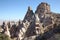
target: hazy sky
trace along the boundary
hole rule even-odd
[[[37,6],[42,2],[47,2],[49,5],[50,3],[51,11],[58,13],[60,13],[60,0],[0,0],[0,20],[17,20],[21,19],[21,21],[24,17],[27,11],[28,6],[31,6],[32,10],[35,12]]]

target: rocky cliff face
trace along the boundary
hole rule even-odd
[[[35,13],[32,18],[34,19],[31,19],[32,21],[30,24],[28,31],[27,30],[28,34],[29,34],[29,31],[31,36],[33,34],[32,29],[35,33],[36,34],[41,34],[45,32],[44,30],[48,30],[47,29],[47,27],[45,26],[48,26],[52,24],[54,24],[54,19],[53,21],[54,17],[55,16],[51,16],[54,15],[50,12],[50,8],[49,4],[45,3],[40,3],[42,4],[39,4]],[[41,12],[42,11],[44,12]],[[31,33],[32,33],[32,34],[31,35]],[[46,28],[46,29],[45,29],[45,28]],[[28,36],[29,36],[29,35],[28,35]]]
[[[60,30],[60,27],[59,26],[60,26],[60,14],[54,13],[50,11],[50,5],[44,2],[43,2],[37,6],[37,8],[34,14],[33,11],[29,6],[27,12],[24,18],[23,21],[19,21],[19,22],[13,24],[11,23],[11,24],[9,24],[10,26],[7,26],[5,29],[7,28],[7,32],[9,32],[10,29],[10,34],[8,36],[10,36],[11,35],[11,37],[15,38],[16,36],[17,40],[22,40],[23,39],[23,40],[35,40],[36,39],[36,40],[45,40],[46,39],[46,40],[50,38],[51,39],[52,36],[56,33],[56,30],[57,30],[57,33],[59,33],[59,31],[57,29],[59,29]],[[2,27],[4,29],[4,26]],[[3,31],[6,32],[6,31]],[[8,28],[8,27],[10,27]],[[52,35],[52,34],[54,34]],[[7,24],[8,25],[8,24]],[[9,29],[9,30],[8,30]],[[7,33],[6,33],[7,34]]]
[[[43,22],[43,26],[46,26],[51,24],[52,22],[52,17],[53,17],[50,11],[50,5],[46,3],[42,2],[42,3],[38,5],[37,10],[36,9],[35,14],[38,14],[39,19],[42,24]]]
[[[42,35],[43,34],[43,35],[46,35],[44,37],[47,36],[46,39],[48,39],[48,36],[50,36],[51,35],[52,36],[52,33],[55,33],[53,31],[49,31],[53,29],[54,30],[54,27],[55,27],[54,25],[56,24],[59,25],[60,24],[60,21],[57,20],[60,20],[60,16],[59,16],[60,14],[57,14],[50,11],[50,5],[44,2],[42,2],[41,4],[38,5],[37,9],[36,9],[35,14],[33,15],[33,17],[32,17],[33,19],[30,20],[34,20],[32,22],[30,25],[26,33],[27,36],[30,36],[31,40],[33,40],[33,37],[32,36],[34,36],[34,35]],[[48,35],[49,33],[51,33],[50,35]],[[26,39],[30,39],[28,37]],[[37,40],[40,40],[40,39],[37,39]],[[46,32],[48,32],[47,34]],[[41,36],[38,36],[41,37]],[[34,30],[32,31],[32,30]],[[57,26],[56,27],[57,27]],[[55,30],[56,30],[56,29]],[[48,36],[47,36],[48,35]],[[41,40],[42,40],[42,39]]]
[[[50,5],[44,2],[42,2],[42,3],[38,5],[35,13],[41,14],[42,12],[42,14],[45,13],[49,13],[50,11]]]
[[[34,15],[33,11],[30,6],[29,6],[26,14],[23,20],[24,23],[26,20],[30,22],[32,18],[33,14]]]

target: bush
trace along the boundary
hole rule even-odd
[[[0,40],[10,40],[10,39],[7,35],[3,34],[0,33]]]

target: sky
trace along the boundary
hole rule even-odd
[[[34,13],[37,7],[41,2],[45,2],[49,4],[50,4],[51,11],[53,12],[60,13],[60,0],[0,0],[0,20],[20,20],[18,19],[23,20],[28,8],[29,5],[32,9]]]

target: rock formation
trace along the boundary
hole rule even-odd
[[[49,35],[46,32],[50,33],[50,30],[52,30],[53,29],[54,30],[55,26],[54,25],[56,24],[59,25],[60,24],[60,22],[58,23],[58,20],[60,20],[60,16],[57,16],[60,15],[60,14],[57,14],[50,11],[50,5],[44,2],[41,3],[41,4],[38,5],[37,10],[35,11],[35,14],[33,15],[33,17],[32,17],[33,19],[31,19],[33,21],[30,23],[30,25],[27,31],[26,34],[28,37],[26,37],[26,40],[33,40],[34,38],[33,38],[34,35],[36,35],[36,38],[38,35],[43,35],[45,37],[44,34],[46,34],[47,37],[45,38],[48,39],[48,37]],[[53,31],[51,31],[51,34],[50,35],[52,35],[52,33],[55,33]],[[37,39],[37,40],[40,40],[40,39]],[[39,36],[40,38],[41,36]],[[32,31],[32,30],[34,30]],[[29,36],[31,36],[29,37]],[[44,38],[42,37],[44,39]],[[57,27],[57,26],[56,26]],[[47,35],[48,35],[48,36]],[[41,39],[42,40],[42,39]]]
[[[50,11],[50,5],[44,2],[40,3],[42,4],[39,4],[35,13],[41,14],[42,12],[42,14],[45,13],[49,13]]]
[[[26,20],[30,22],[32,18],[33,14],[34,15],[33,11],[30,6],[29,6],[26,14],[23,20],[25,23]]]
[[[9,34],[11,38],[18,38],[15,40],[49,40],[53,38],[50,38],[54,35],[55,35],[56,32],[60,34],[60,30],[59,32],[60,28],[59,25],[60,27],[60,14],[54,13],[50,11],[50,5],[44,2],[40,3],[42,4],[39,4],[34,14],[33,10],[29,7],[28,8],[27,12],[23,20],[22,21],[14,22],[15,21],[11,22],[8,22],[7,26],[3,21],[3,25],[1,26],[3,30],[2,33],[8,34],[9,37]]]

